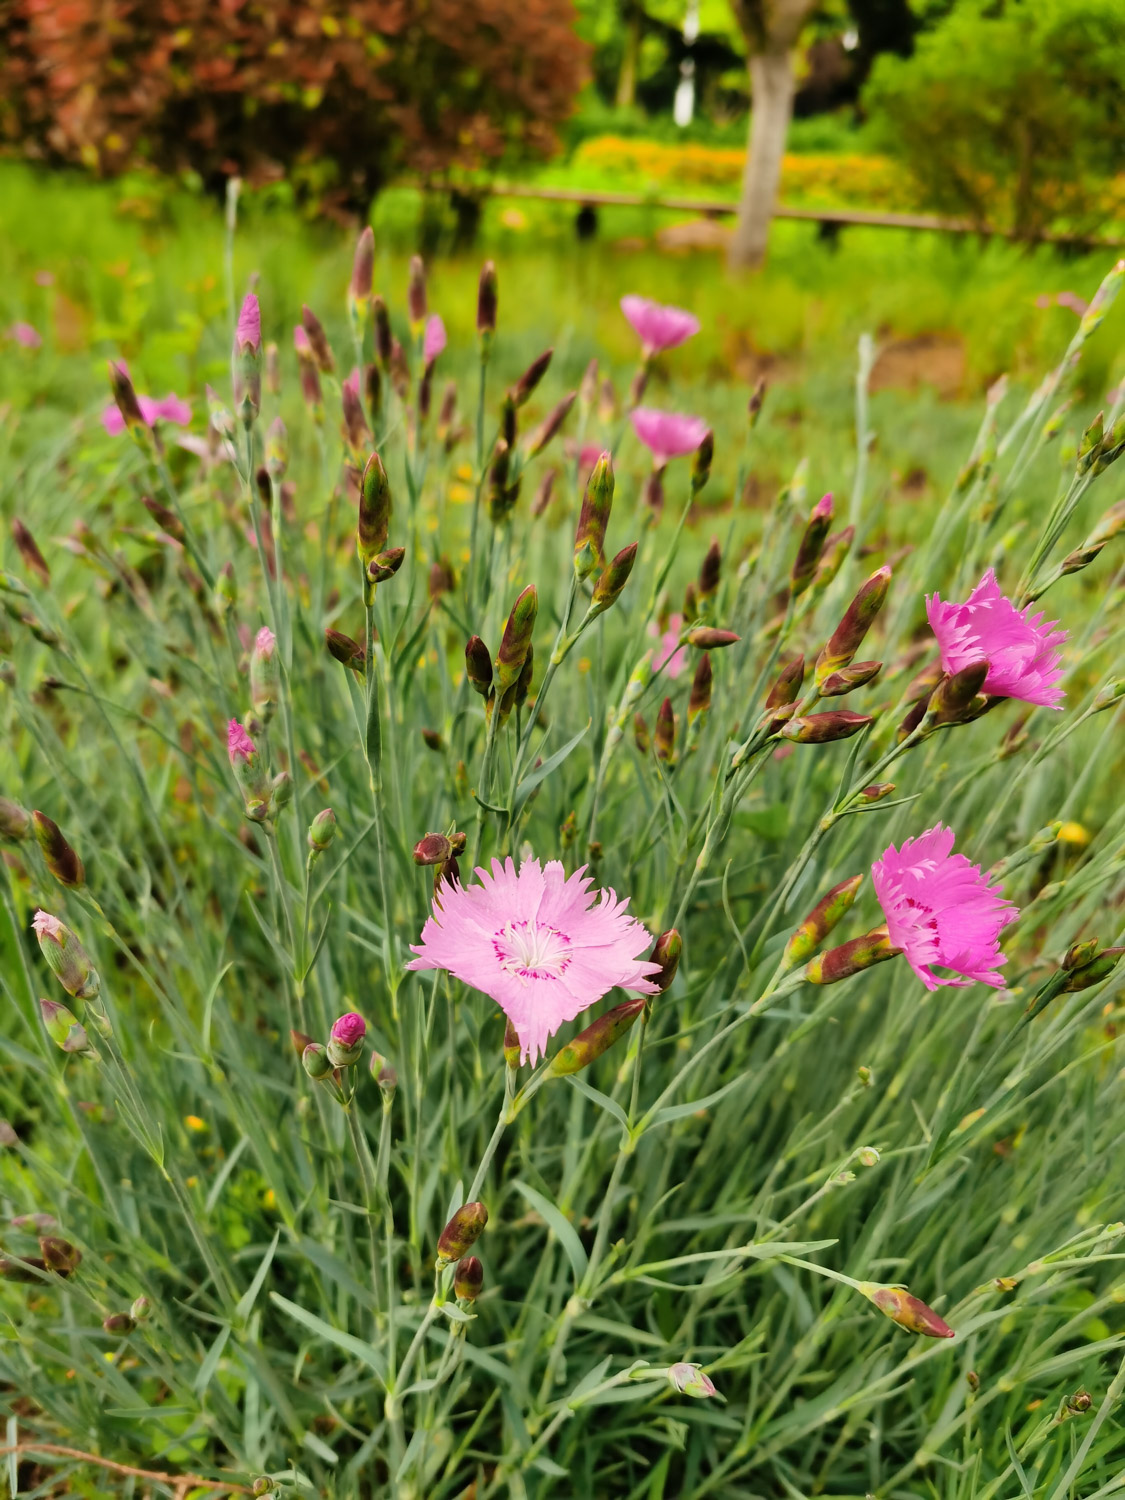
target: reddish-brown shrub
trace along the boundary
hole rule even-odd
[[[575,34],[573,0],[9,0],[0,7],[0,137],[8,147],[53,163],[80,162],[108,176],[145,162],[165,171],[196,170],[210,187],[236,171],[252,181],[287,174],[301,187],[361,207],[390,174],[403,168],[430,176],[515,155],[548,153],[585,75],[585,50]]]

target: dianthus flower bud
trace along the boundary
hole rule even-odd
[[[466,1204],[457,1210],[442,1231],[437,1244],[437,1265],[440,1269],[464,1258],[480,1236],[488,1222],[488,1212],[484,1204],[478,1201]]]
[[[390,360],[395,349],[395,338],[390,331],[390,315],[387,311],[387,304],[382,297],[372,297],[371,309],[375,327],[375,353],[384,371],[390,371]]]
[[[314,1039],[305,1033],[295,1029],[290,1029],[290,1036],[291,1042],[298,1059],[302,1056],[306,1048],[313,1043]]]
[[[379,553],[367,567],[367,577],[370,582],[375,583],[386,582],[398,572],[405,558],[405,549],[401,547],[395,547]]]
[[[872,783],[855,794],[855,800],[863,805],[872,805],[882,800],[893,793],[897,784],[889,782]]]
[[[829,676],[851,662],[886,599],[891,577],[890,567],[884,565],[865,581],[849,605],[840,623],[819,655],[816,666],[816,681],[818,686]]]
[[[701,565],[698,582],[698,592],[701,600],[708,601],[717,593],[721,577],[722,555],[720,546],[717,540],[713,540],[709,547]]]
[[[612,607],[622,592],[632,572],[639,544],[633,543],[623,549],[608,562],[596,582],[590,607],[592,614],[597,615]]]
[[[827,492],[814,508],[810,515],[800,542],[790,575],[791,592],[794,598],[802,594],[812,581],[821,557],[833,516],[833,495]]]
[[[31,816],[32,829],[48,870],[60,884],[69,887],[79,887],[85,883],[85,877],[83,863],[55,822],[37,809]]]
[[[328,1061],[335,1067],[352,1066],[360,1057],[366,1032],[366,1024],[363,1017],[352,1011],[342,1015],[333,1023],[327,1048]]]
[[[1103,516],[1095,528],[1080,547],[1066,557],[1061,565],[1063,575],[1078,571],[1093,561],[1109,542],[1125,528],[1125,499],[1114,504]]]
[[[32,819],[30,813],[16,802],[5,797],[0,797],[0,839],[13,842],[23,841],[32,833]]]
[[[269,803],[270,789],[253,741],[244,726],[238,720],[231,720],[228,725],[228,755],[231,766],[243,795],[246,815],[253,821],[265,821],[269,814]]]
[[[1093,420],[1083,433],[1078,446],[1077,457],[1077,473],[1081,475],[1087,472],[1093,465],[1099,454],[1104,436],[1104,412],[1099,411]]]
[[[323,374],[332,373],[335,369],[335,361],[322,324],[307,305],[302,305],[301,323],[318,370]]]
[[[665,992],[671,985],[676,975],[682,952],[682,939],[677,929],[673,928],[662,933],[657,940],[651,955],[651,961],[660,965],[660,973],[649,976],[656,985],[661,993]]]
[[[643,715],[639,711],[634,714],[633,722],[634,734],[634,742],[639,753],[646,755],[652,747],[652,739],[650,729]]]
[[[60,1002],[40,998],[39,1004],[44,1026],[52,1042],[64,1052],[82,1055],[92,1051],[86,1030],[71,1011]]]
[[[356,246],[352,273],[347,292],[347,309],[354,339],[361,343],[370,309],[375,249],[373,230],[369,224],[363,229]]]
[[[467,678],[473,689],[487,699],[491,693],[493,680],[493,670],[491,658],[488,649],[480,637],[473,635],[467,644],[465,650]]]
[[[797,928],[787,943],[782,960],[785,971],[805,962],[817,949],[853,904],[864,877],[861,873],[844,881],[834,887],[818,902],[809,915]]]
[[[669,1381],[677,1392],[696,1399],[705,1399],[717,1395],[716,1388],[711,1380],[696,1363],[680,1362],[669,1367],[667,1372]]]
[[[329,628],[325,630],[325,639],[328,650],[335,660],[361,674],[365,668],[365,646],[342,632]]]
[[[389,481],[381,457],[374,452],[367,460],[361,481],[356,536],[357,552],[365,569],[370,565],[386,545],[392,509],[392,499]]]
[[[587,481],[575,537],[574,552],[574,568],[578,579],[585,579],[599,566],[604,564],[604,539],[612,508],[615,482],[610,452],[603,452],[598,459]]]
[[[323,398],[316,359],[308,334],[303,325],[299,324],[294,328],[294,345],[298,360],[302,397],[308,409],[318,423],[323,419]]]
[[[44,1236],[39,1239],[40,1252],[47,1268],[65,1278],[71,1275],[78,1267],[82,1259],[82,1252],[66,1239],[58,1236]]]
[[[783,667],[766,698],[765,708],[777,720],[791,716],[803,684],[805,668],[804,656],[799,654]]]
[[[748,417],[748,424],[751,430],[757,425],[764,402],[767,386],[766,378],[762,375],[756,383],[748,403],[747,413]]]
[[[860,1282],[857,1289],[887,1316],[909,1332],[936,1338],[951,1338],[955,1336],[953,1330],[928,1306],[903,1288],[878,1285],[866,1282]]]
[[[152,1313],[152,1305],[150,1299],[142,1294],[135,1299],[131,1306],[130,1315],[137,1324],[150,1320]]]
[[[687,634],[687,643],[700,650],[709,651],[726,647],[735,644],[740,640],[740,636],[732,631],[702,625],[691,630]]]
[[[131,379],[124,364],[111,361],[109,365],[110,382],[114,400],[131,437],[144,451],[151,451],[156,443],[153,432],[143,415]]]
[[[46,586],[50,584],[50,570],[30,530],[20,518],[14,516],[11,523],[12,538],[26,567]]]
[[[270,786],[271,794],[269,804],[269,812],[272,817],[291,801],[293,796],[293,788],[292,777],[288,771],[283,770],[277,773],[272,779]]]
[[[100,980],[92,962],[76,935],[57,918],[41,909],[35,913],[32,924],[44,958],[64,989],[75,998],[87,1000],[95,998],[99,994]]]
[[[692,455],[691,476],[691,495],[696,495],[705,487],[709,480],[713,461],[714,445],[714,435],[712,430],[708,429]]]
[[[511,1020],[506,1018],[503,1046],[503,1055],[506,1067],[513,1070],[519,1068],[521,1055],[521,1046],[518,1034]]]
[[[235,410],[247,428],[256,420],[260,409],[262,350],[260,312],[257,298],[251,291],[244,300],[240,312],[232,352],[232,386]]]
[[[480,275],[478,293],[476,325],[481,344],[481,352],[482,360],[487,358],[497,324],[498,300],[498,290],[496,270],[493,262],[490,260],[485,262]]]
[[[577,392],[571,392],[560,400],[540,425],[530,436],[528,444],[528,456],[533,457],[538,455],[560,431],[576,399]]]
[[[529,585],[519,595],[509,615],[495,661],[496,683],[498,693],[502,694],[517,682],[523,667],[531,640],[537,613],[538,600],[535,585]]]
[[[540,383],[551,361],[553,354],[553,348],[548,348],[535,359],[520,376],[510,393],[516,407],[522,407]]]
[[[434,562],[431,566],[428,577],[428,593],[431,600],[436,601],[444,594],[453,592],[456,587],[456,577],[449,557],[443,554],[440,559]]]
[[[453,856],[454,851],[452,843],[446,835],[439,833],[428,833],[414,845],[413,854],[414,863],[421,866],[442,864]]]
[[[820,696],[824,698],[843,695],[874,680],[882,669],[882,662],[868,661],[850,665],[830,674],[820,686]]]
[[[609,1010],[570,1041],[550,1060],[546,1072],[547,1077],[558,1077],[575,1073],[589,1066],[607,1051],[635,1022],[645,1009],[646,998],[642,996],[633,998]]]
[[[935,725],[948,725],[962,723],[970,716],[988,673],[990,664],[986,659],[970,664],[954,674],[942,678],[928,702],[929,721]]]
[[[102,1325],[105,1332],[115,1336],[126,1336],[135,1331],[136,1323],[133,1317],[125,1312],[110,1315],[103,1319]]]
[[[288,463],[288,433],[284,422],[279,415],[270,424],[267,430],[265,445],[265,466],[270,476],[276,480],[284,476]]]
[[[898,955],[902,951],[890,944],[887,929],[883,926],[837,947],[811,960],[805,968],[804,977],[807,982],[818,985],[825,985],[835,983]]]
[[[694,582],[689,581],[685,589],[682,614],[684,620],[695,620],[699,613],[699,602]]]
[[[307,844],[311,857],[319,856],[329,848],[337,833],[337,821],[332,808],[326,808],[317,814],[310,823],[307,835]]]
[[[665,697],[657,713],[653,742],[656,757],[670,766],[675,761],[675,745],[676,719],[670,698]]]
[[[259,500],[262,506],[269,510],[272,504],[272,484],[269,470],[264,466],[259,466],[255,472],[254,478]]]
[[[280,695],[280,665],[274,633],[264,625],[256,634],[249,665],[251,705],[256,716],[266,724],[273,718]]]
[[[700,658],[694,674],[689,695],[688,712],[689,727],[703,723],[711,707],[713,683],[713,671],[710,655],[705,653]]]
[[[416,254],[411,257],[409,269],[408,296],[408,311],[410,322],[415,328],[419,327],[425,322],[427,314],[427,296],[424,264],[420,256]]]
[[[820,595],[837,576],[851,548],[855,533],[854,527],[848,526],[839,532],[829,535],[824,544],[819,563],[811,585],[814,595]]]
[[[484,1275],[482,1263],[476,1256],[468,1256],[458,1261],[454,1274],[454,1293],[459,1301],[473,1303],[480,1294],[483,1287]]]
[[[1091,960],[1073,969],[1069,974],[1063,992],[1073,993],[1081,991],[1101,982],[1110,976],[1117,967],[1125,947],[1114,947],[1102,951]]]
[[[431,752],[440,754],[445,752],[447,745],[439,731],[424,727],[420,732],[424,743]]]
[[[327,1050],[323,1044],[316,1042],[310,1042],[304,1049],[301,1056],[302,1065],[307,1076],[314,1081],[319,1081],[329,1076],[333,1070],[327,1055]]]
[[[1069,972],[1086,964],[1096,955],[1099,945],[1097,938],[1073,943],[1068,949],[1061,963],[1061,968],[1065,971]]]
[[[811,744],[825,743],[851,737],[873,722],[873,716],[859,714],[846,710],[837,710],[824,713],[793,717],[777,730],[780,736],[796,743]]]
[[[460,867],[456,856],[452,855],[441,864],[435,867],[434,882],[434,897],[440,901],[440,896],[443,886],[448,885],[452,887],[460,884]]]
[[[367,422],[359,392],[360,374],[357,368],[342,384],[341,397],[343,420],[342,432],[351,458],[358,464],[371,439],[371,432]]]

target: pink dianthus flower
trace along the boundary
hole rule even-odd
[[[954,831],[939,824],[917,837],[904,839],[900,850],[891,845],[871,868],[875,892],[884,913],[890,944],[902,950],[913,971],[929,991],[944,985],[964,986],[976,980],[998,988],[1005,982],[996,971],[1006,960],[998,945],[1001,930],[1019,914],[1013,904],[1002,897],[1000,885],[990,886],[986,875],[963,855],[953,853]],[[961,977],[947,977],[934,973],[935,964]]]
[[[1041,706],[1059,708],[1065,695],[1056,685],[1063,674],[1060,646],[1067,638],[1067,632],[1056,629],[1057,620],[1044,624],[1043,612],[1032,614],[1030,606],[1021,611],[1001,593],[994,571],[990,568],[963,604],[943,602],[936,593],[926,599],[928,621],[939,644],[943,669],[951,674],[986,658],[990,667],[982,688],[985,693],[1018,699]]]
[[[558,861],[525,860],[518,869],[511,858],[492,861],[491,872],[478,868],[479,884],[442,883],[409,969],[444,969],[497,1002],[516,1030],[524,1060],[536,1060],[554,1033],[617,986],[642,994],[656,993],[657,987],[648,976],[660,973],[660,965],[640,957],[653,940],[642,923],[626,913],[627,902],[608,889],[593,893],[584,867],[568,878]]]
[[[654,468],[662,469],[672,458],[692,453],[699,447],[708,432],[708,424],[701,418],[651,408],[637,407],[629,415],[638,439],[652,452]]]
[[[700,321],[688,311],[669,305],[663,305],[643,297],[631,294],[622,298],[619,304],[624,315],[642,341],[645,358],[670,348],[678,346],[700,331]]]
[[[666,629],[662,634],[656,621],[650,621],[648,627],[648,636],[659,639],[660,645],[655,651],[652,667],[654,672],[663,670],[670,679],[675,680],[680,674],[687,660],[687,646],[680,646],[680,635],[683,624],[683,616],[675,613],[668,620]]]

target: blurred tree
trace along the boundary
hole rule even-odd
[[[586,72],[586,48],[576,34],[573,0],[179,0],[5,0],[0,5],[0,136],[10,147],[51,163],[78,162],[107,175],[146,163],[165,171],[195,170],[212,189],[234,172],[255,181],[286,174],[299,190],[351,210],[363,210],[391,173],[403,167],[431,177],[520,155],[548,154],[555,146],[555,127],[569,114]]]
[[[1081,232],[1090,232],[1114,211],[1106,186],[1125,156],[1125,3],[1121,0],[961,0],[933,30],[920,34],[911,58],[881,57],[863,97],[886,150],[902,159],[935,208],[1007,227],[1032,241],[1058,220]]]
[[[816,5],[816,0],[731,0],[732,8],[746,41],[751,90],[752,107],[748,150],[735,229],[730,243],[729,264],[734,268],[750,268],[764,261],[793,105],[794,85],[793,51],[802,28]]]

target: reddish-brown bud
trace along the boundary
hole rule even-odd
[[[851,737],[873,722],[873,716],[859,714],[846,710],[837,710],[823,713],[794,717],[778,729],[779,735],[796,743],[811,744],[825,743]]]
[[[528,585],[517,598],[509,615],[495,662],[497,689],[502,694],[517,682],[522,671],[531,642],[538,606],[537,590],[534,585]]]
[[[657,940],[651,955],[651,961],[661,965],[660,973],[649,976],[663,994],[671,985],[677,972],[682,952],[682,940],[678,931],[673,927],[661,934]]]
[[[593,1063],[631,1027],[645,1009],[646,1001],[644,997],[636,997],[612,1008],[587,1027],[568,1043],[550,1060],[546,1072],[549,1077],[563,1076],[575,1073]]]
[[[705,556],[700,569],[698,584],[699,597],[704,600],[710,599],[718,590],[721,575],[722,557],[721,549],[718,540],[713,540]]]
[[[953,1338],[955,1333],[934,1310],[903,1288],[886,1286],[863,1282],[858,1284],[858,1288],[865,1297],[901,1327],[913,1333],[936,1338]]]
[[[484,1273],[481,1261],[476,1256],[469,1256],[461,1259],[457,1264],[454,1274],[454,1293],[458,1300],[471,1303],[477,1299],[483,1287]]]
[[[437,1262],[439,1268],[462,1259],[476,1242],[488,1222],[488,1212],[483,1202],[471,1202],[460,1207],[444,1228],[437,1244]]]
[[[46,586],[50,584],[50,570],[30,530],[20,518],[14,516],[11,523],[11,531],[14,543],[26,567]]]
[[[467,677],[472,688],[484,697],[488,697],[492,689],[493,675],[492,661],[488,649],[480,637],[473,635],[465,647]]]
[[[81,859],[53,820],[37,810],[32,812],[32,829],[48,870],[60,884],[69,887],[79,887],[85,883],[84,867]]]
[[[657,715],[653,741],[656,757],[670,766],[675,760],[676,719],[670,697],[663,700]]]
[[[335,361],[322,324],[307,305],[302,305],[301,322],[306,332],[315,362],[320,373],[327,374],[335,370]]]
[[[848,607],[840,623],[821,652],[816,665],[816,681],[819,686],[832,674],[851,662],[886,599],[891,577],[891,569],[885,565],[870,576],[860,588]]]
[[[705,651],[709,651],[733,645],[740,640],[740,636],[733,631],[706,626],[702,626],[688,631],[687,642],[695,648]]]
[[[765,709],[776,714],[778,710],[792,709],[800,695],[805,673],[805,658],[799,653],[795,658],[784,666],[778,676],[765,701]],[[777,717],[790,717],[787,713]]]
[[[784,951],[783,964],[786,970],[804,962],[812,955],[851,907],[865,876],[859,874],[836,885],[818,902],[809,915],[798,927],[789,940]]]
[[[794,598],[802,594],[812,581],[822,554],[833,516],[833,496],[828,492],[815,507],[809,517],[791,570],[790,581],[791,591]]]
[[[700,658],[694,674],[689,695],[688,712],[689,725],[693,724],[709,711],[712,699],[713,671],[710,654],[704,653]]]
[[[838,982],[898,955],[902,951],[890,944],[886,926],[881,926],[862,936],[845,943],[811,960],[805,968],[804,977],[808,983],[826,985]]]
[[[365,650],[364,646],[343,632],[328,628],[325,632],[325,640],[328,651],[334,659],[358,673],[363,673],[365,666]]]
[[[935,689],[928,705],[930,722],[935,725],[949,725],[961,723],[971,716],[977,698],[981,691],[989,669],[989,661],[980,660],[965,667],[953,674],[943,677]]]
[[[445,835],[440,833],[428,833],[414,845],[413,854],[414,862],[420,866],[426,866],[442,864],[452,858],[454,851],[451,840]]]
[[[516,407],[522,407],[540,383],[553,357],[553,348],[548,348],[533,361],[521,375],[510,393]]]
[[[882,669],[882,662],[868,661],[850,665],[830,674],[820,686],[820,697],[825,698],[843,695],[874,680]]]

